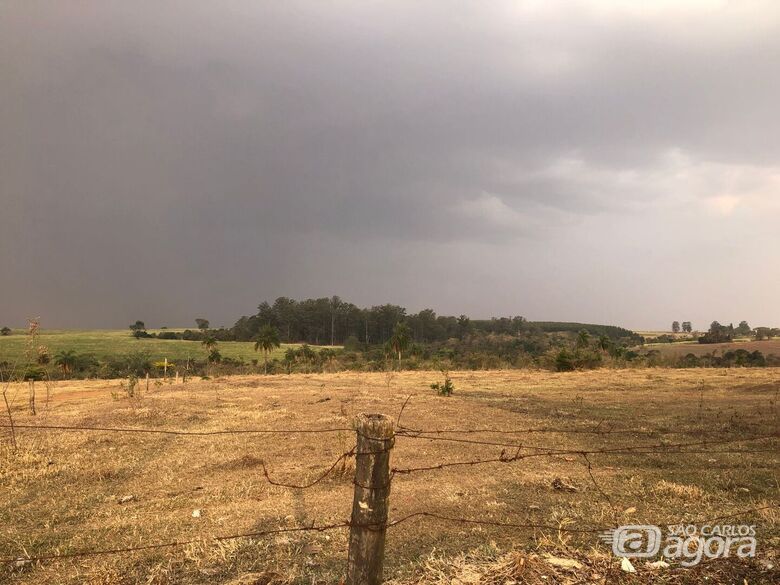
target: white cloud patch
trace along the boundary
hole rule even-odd
[[[500,197],[494,194],[483,192],[478,197],[461,201],[455,208],[455,212],[464,218],[496,227],[520,232],[535,227],[536,223],[533,219],[506,204]]]
[[[731,215],[740,203],[742,198],[731,195],[718,195],[720,196],[713,197],[706,200],[706,204],[715,212],[720,215],[725,216]]]
[[[780,208],[780,167],[701,160],[677,147],[659,153],[644,167],[612,167],[591,162],[577,153],[563,155],[536,168],[515,166],[504,160],[495,165],[495,178],[505,187],[504,200],[495,195],[478,200],[481,207],[490,207],[497,216],[499,204],[511,210],[519,201],[534,201],[538,206],[530,208],[532,214],[539,214],[542,207],[550,207],[569,215],[589,215],[603,213],[626,213],[696,206],[719,216],[730,215],[740,209],[750,213]]]

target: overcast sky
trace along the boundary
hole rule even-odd
[[[714,319],[780,326],[780,1],[740,0],[441,2],[112,1],[0,0],[0,325],[20,326],[28,316],[41,316],[44,327],[122,327],[139,318],[151,326],[192,325],[196,316],[227,325],[265,299],[338,295],[364,306],[392,301],[416,311],[429,306],[441,314],[523,315],[531,319],[611,323],[641,329],[667,328],[674,318],[704,327]]]

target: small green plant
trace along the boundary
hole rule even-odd
[[[442,374],[444,379],[443,382],[437,382],[430,385],[433,390],[436,390],[439,395],[444,396],[449,396],[453,393],[454,389],[454,385],[449,375],[449,371],[442,370]]]
[[[135,374],[130,374],[127,379],[126,391],[128,398],[134,398],[136,394],[136,390],[138,385],[138,378]]]

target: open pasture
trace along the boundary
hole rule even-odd
[[[297,532],[215,541],[212,536],[341,523],[349,518],[352,502],[352,458],[308,490],[272,485],[263,474],[263,463],[274,483],[310,484],[355,443],[350,421],[359,412],[380,412],[396,418],[408,398],[400,423],[408,429],[513,431],[397,436],[390,465],[399,469],[392,481],[390,521],[419,512],[505,524],[493,526],[414,517],[388,530],[384,575],[394,583],[698,583],[708,574],[711,582],[777,583],[776,554],[780,543],[778,421],[780,382],[776,369],[749,370],[602,370],[562,374],[522,371],[454,372],[452,397],[440,397],[428,386],[442,378],[438,372],[233,377],[153,386],[132,400],[123,395],[119,381],[60,382],[52,387],[47,406],[34,418],[24,412],[26,385],[8,386],[16,425],[64,425],[205,432],[232,429],[344,429],[322,434],[229,434],[204,436],[17,429],[18,450],[12,451],[8,429],[0,429],[0,557],[39,556],[187,540],[184,546],[38,562],[0,573],[0,581],[23,584],[338,583],[345,567],[348,529]],[[660,574],[637,562],[637,575],[627,576],[595,534],[566,531],[631,524],[684,522],[717,518],[757,508],[763,509],[726,522],[756,524],[759,557],[752,561],[720,561],[688,570],[673,567]],[[402,473],[404,469],[517,455],[529,455],[521,460]],[[545,554],[580,560],[581,569],[557,569],[543,560]],[[671,445],[715,441],[681,453]],[[648,453],[604,452],[646,445]],[[774,433],[774,439],[739,441]],[[533,523],[537,528],[506,526]]]
[[[63,350],[73,350],[80,354],[86,353],[93,354],[98,360],[125,355],[137,351],[148,351],[153,361],[161,361],[166,358],[173,362],[183,362],[188,359],[204,361],[208,352],[199,341],[169,340],[149,338],[141,339],[134,338],[129,330],[44,330],[39,333],[39,344],[46,346],[52,356]],[[23,330],[15,330],[13,335],[0,336],[0,361],[23,363],[28,340]],[[219,342],[218,347],[223,357],[243,360],[248,363],[253,359],[262,360],[262,354],[255,351],[253,342]],[[288,347],[299,347],[285,344],[269,353],[269,359],[281,358]],[[150,334],[160,330],[149,330]]]

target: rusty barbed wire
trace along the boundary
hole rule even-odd
[[[355,455],[356,446],[348,451],[341,454],[327,470],[310,483],[298,485],[299,484],[290,484],[273,480],[270,476],[264,460],[261,464],[265,479],[272,485],[280,487],[284,487],[294,489],[308,489],[318,484],[328,477],[335,470],[339,463],[346,460]]]
[[[427,436],[423,433],[411,433],[404,431],[400,431],[395,435],[405,438],[435,441],[449,442],[509,448],[515,448],[530,449],[554,453],[564,451],[559,448],[554,448],[524,443],[509,443],[476,439],[468,439],[448,437],[432,436]],[[733,438],[735,442],[756,439],[760,439],[779,436],[776,434],[762,435],[755,437],[747,437]],[[712,442],[717,444],[717,441]]]
[[[386,453],[391,449],[387,449],[372,451],[358,451],[356,445],[349,450],[343,453],[329,466],[327,470],[310,483],[302,484],[296,484],[280,482],[271,479],[268,470],[264,461],[261,461],[261,464],[265,478],[271,485],[293,489],[308,489],[320,483],[335,471],[339,463],[357,455],[372,455]],[[388,439],[373,439],[379,441],[385,441]],[[366,488],[370,490],[375,488]]]
[[[291,429],[224,429],[212,431],[196,431],[113,427],[104,427],[69,425],[36,425],[14,424],[14,429],[21,429],[45,431],[51,430],[68,432],[73,431],[100,432],[156,434],[183,436],[207,436],[241,434],[313,434],[322,433],[353,432],[354,429],[347,427],[339,427],[316,429]],[[6,424],[0,424],[0,428],[11,428]]]
[[[523,434],[591,434],[595,435],[616,434],[664,434],[664,431],[633,429],[613,429],[608,427],[602,430],[598,424],[595,428],[573,429],[566,429],[546,427],[534,427],[514,429],[502,429],[487,427],[480,428],[454,429],[416,429],[412,427],[403,426],[399,426],[400,430],[408,432],[426,434],[502,434],[506,435]],[[672,430],[669,434],[675,433]]]
[[[462,466],[472,466],[493,463],[509,463],[535,457],[557,455],[570,455],[574,456],[593,455],[636,455],[659,454],[667,455],[682,454],[743,454],[769,452],[777,452],[777,449],[735,450],[691,450],[686,447],[729,444],[743,442],[750,442],[777,438],[777,433],[757,437],[671,444],[662,444],[590,450],[586,449],[548,450],[538,453],[532,453],[524,454],[520,452],[523,447],[516,445],[511,445],[518,450],[514,455],[508,455],[504,449],[498,457],[463,461],[447,462],[426,466],[403,468],[392,468],[392,474],[406,474]]]
[[[299,532],[321,532],[343,528],[350,527],[350,522],[346,521],[341,523],[318,526],[285,528],[281,528],[230,535],[221,535],[212,537],[135,546],[111,549],[94,549],[32,557],[0,558],[0,564],[36,562],[48,560],[60,560],[64,559],[125,553],[176,547],[198,543],[204,540],[223,541],[244,538],[254,538],[277,534]]]
[[[548,524],[503,522],[451,516],[427,511],[409,513],[397,520],[388,522],[383,525],[369,524],[357,524],[350,521],[320,525],[273,529],[228,535],[221,535],[181,541],[176,541],[110,549],[93,549],[47,555],[0,558],[0,564],[34,563],[50,560],[62,560],[85,557],[118,554],[184,546],[209,540],[222,541],[244,538],[257,538],[277,534],[303,532],[319,532],[356,527],[377,530],[389,529],[416,518],[428,518],[447,522],[507,528],[542,529],[575,534],[600,534],[615,527],[572,528]],[[685,520],[689,524],[709,524],[752,514],[775,508],[780,508],[780,505],[769,505],[708,519]],[[654,522],[655,526],[668,526],[682,523],[679,518],[672,521]]]
[[[267,429],[255,428],[221,429],[210,431],[193,431],[174,429],[157,429],[121,427],[70,425],[32,425],[15,423],[12,428],[19,429],[45,431],[71,431],[156,434],[183,436],[210,436],[240,434],[309,434],[347,432],[356,432],[353,427],[333,427],[316,429],[298,428]],[[461,439],[448,437],[428,436],[446,434],[471,434],[482,433],[505,434],[546,433],[603,435],[620,434],[650,434],[654,435],[673,434],[687,434],[682,431],[648,431],[619,429],[615,430],[559,429],[531,428],[510,430],[488,429],[437,429],[433,430],[417,429],[401,426],[396,435],[410,438],[500,446],[518,447],[518,444],[512,444],[474,439]],[[0,423],[0,428],[11,428],[10,424]],[[716,431],[710,431],[715,434],[724,434]]]
[[[570,528],[548,524],[530,523],[518,523],[486,520],[452,516],[426,511],[420,511],[407,514],[399,519],[387,523],[386,527],[391,528],[415,518],[430,518],[448,522],[507,528],[544,529],[570,533],[595,534],[600,534],[616,527],[609,526],[584,528]],[[708,524],[741,517],[771,509],[780,508],[780,504],[775,504],[744,510],[730,514],[712,518],[685,520],[684,523],[698,525]],[[650,523],[656,526],[669,526],[683,523],[679,518],[672,521],[667,520]]]
[[[601,428],[604,421],[600,421],[595,427],[591,428],[534,427],[514,429],[502,429],[487,427],[480,428],[454,429],[417,429],[403,425],[399,426],[399,433],[416,435],[479,434],[513,435],[522,434],[573,434],[596,435],[672,435],[689,434],[690,431],[675,430],[671,431],[656,429],[652,430],[642,429],[632,429],[607,427]],[[715,434],[720,435],[724,432],[716,430],[697,429],[696,434]]]

